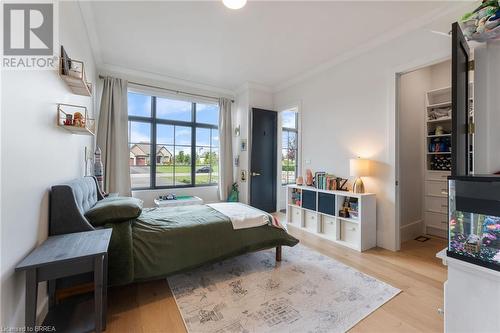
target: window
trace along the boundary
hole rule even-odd
[[[282,142],[281,146],[282,150],[281,159],[282,168],[281,179],[282,185],[293,184],[297,178],[298,170],[297,166],[298,154],[298,113],[294,110],[290,110],[281,112],[282,128]]]
[[[133,189],[187,187],[218,184],[219,139],[218,130],[219,109],[217,104],[199,103],[148,95],[129,91],[128,95],[129,131],[129,150],[130,155],[129,164],[131,176],[131,185]]]

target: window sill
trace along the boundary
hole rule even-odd
[[[177,191],[178,190],[188,190],[192,189],[211,188],[216,188],[219,186],[216,184],[209,184],[207,185],[188,186],[182,187],[167,187],[147,188],[135,188],[137,189],[132,188],[131,191],[134,192],[145,192],[158,191],[173,190]]]

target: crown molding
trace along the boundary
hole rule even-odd
[[[350,51],[341,54],[335,57],[330,60],[281,83],[274,86],[273,92],[276,93],[302,82],[339,64],[361,55],[406,34],[419,29],[461,8],[470,6],[471,1],[461,1],[457,2],[447,1],[427,14],[414,19],[408,22],[408,23],[386,33],[380,35],[380,36],[358,46]]]
[[[163,83],[173,89],[181,87],[193,89],[199,92],[212,93],[217,93],[222,95],[225,97],[229,97],[233,98],[235,94],[235,91],[211,85],[177,78],[162,74],[128,68],[120,66],[107,64],[106,63],[98,68],[99,73],[105,75],[113,75],[124,76],[124,78],[132,79],[142,81],[154,81]]]

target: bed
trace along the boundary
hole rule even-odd
[[[269,223],[256,227],[240,229],[234,229],[231,219],[209,205],[196,205],[190,206],[155,208],[145,208],[139,217],[118,223],[106,223],[101,227],[114,229],[108,253],[109,285],[121,285],[144,280],[156,279],[191,269],[207,263],[211,263],[253,251],[276,248],[276,259],[281,261],[281,246],[295,246],[299,241],[287,233],[285,229]],[[51,190],[49,231],[51,235],[93,230],[96,228],[85,218],[85,213],[103,198],[97,189],[97,183],[94,177],[85,177],[63,185],[53,186]]]

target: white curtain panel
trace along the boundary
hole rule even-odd
[[[128,134],[127,80],[110,77],[105,77],[99,116],[97,136],[97,146],[102,150],[102,160],[104,168],[104,191],[110,193],[118,193],[123,196],[131,196],[131,191],[129,161]]]
[[[226,98],[219,98],[219,139],[220,143],[219,162],[219,178],[218,189],[219,199],[222,201],[226,201],[233,182],[232,148],[232,128],[231,113],[232,101]]]

